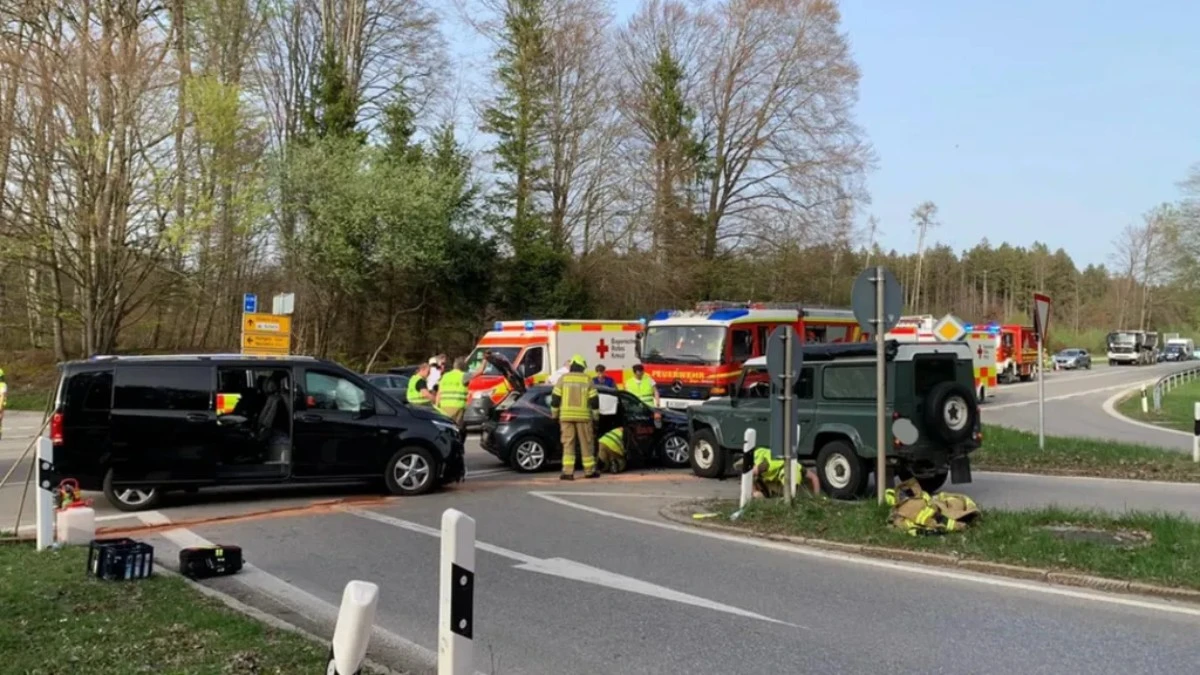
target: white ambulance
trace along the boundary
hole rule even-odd
[[[987,392],[997,386],[997,349],[1000,339],[998,328],[994,331],[989,327],[978,327],[967,324],[961,324],[966,331],[961,341],[966,342],[971,350],[977,399],[980,403],[986,400]],[[934,332],[938,322],[932,315],[915,315],[901,317],[894,329],[885,335],[886,339],[907,342],[931,343],[939,341]]]

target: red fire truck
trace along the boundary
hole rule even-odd
[[[647,321],[640,349],[640,357],[646,371],[656,381],[663,406],[682,409],[700,403],[711,397],[727,395],[728,389],[740,374],[743,363],[748,359],[765,355],[769,337],[777,326],[791,325],[806,342],[833,343],[861,341],[870,338],[860,330],[851,310],[806,307],[793,303],[769,303],[712,301],[700,303],[692,310],[662,310]]]

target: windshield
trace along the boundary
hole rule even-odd
[[[1108,336],[1108,343],[1114,343],[1131,344],[1135,342],[1135,338],[1134,334],[1130,333],[1118,332],[1120,333],[1110,333]]]
[[[1075,356],[1081,354],[1081,351],[1077,349],[1068,349],[1060,352],[1060,356],[1070,357]]]
[[[520,352],[521,347],[502,347],[493,346],[489,347],[478,347],[473,351],[468,360],[467,369],[467,373],[473,374],[483,360],[485,350],[486,351],[502,356],[511,364],[516,358]],[[485,375],[499,376],[502,374],[492,363],[487,363],[485,368],[481,374]]]
[[[712,365],[721,363],[727,327],[710,325],[697,326],[669,325],[671,326],[648,326],[642,349],[642,362],[647,363]]]

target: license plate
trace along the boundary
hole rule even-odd
[[[667,408],[678,409],[684,409],[688,407],[688,403],[681,401],[667,401]]]

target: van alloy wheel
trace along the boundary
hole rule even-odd
[[[413,453],[400,458],[397,462],[393,470],[395,481],[404,491],[417,492],[431,477],[431,468],[425,458],[419,454]]]
[[[134,489],[130,488],[115,491],[115,493],[118,499],[125,504],[135,507],[139,507],[148,502],[153,498],[155,489],[146,490]]]
[[[688,464],[690,457],[690,451],[687,440],[681,436],[673,434],[667,437],[663,444],[663,455],[667,464],[676,467],[682,467]],[[711,457],[708,462],[711,464]]]

